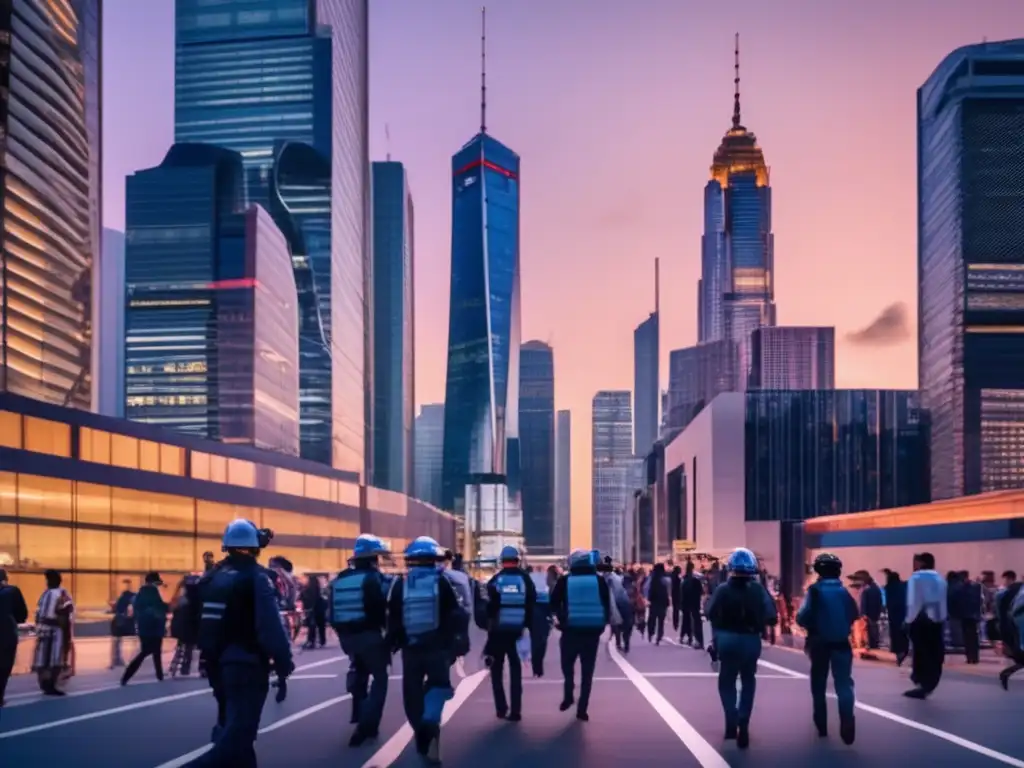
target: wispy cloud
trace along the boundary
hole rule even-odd
[[[857,331],[851,332],[846,335],[846,340],[853,344],[863,346],[889,346],[902,342],[911,336],[910,320],[907,306],[901,301],[888,306],[868,325]]]

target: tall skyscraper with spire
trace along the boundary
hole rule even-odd
[[[519,461],[518,420],[520,327],[519,264],[520,156],[488,133],[486,121],[486,15],[481,38],[481,130],[452,157],[452,229],[451,280],[442,480],[442,507],[461,513],[466,513],[465,489],[469,484],[506,485],[514,498],[517,494]]]
[[[739,37],[737,33],[735,48],[734,106],[731,126],[715,153],[710,171],[711,177],[705,188],[704,228],[701,277],[698,287],[698,325],[700,342],[731,342],[737,350],[735,384],[743,384],[749,367],[749,335],[758,327],[775,325],[773,236],[771,226],[771,194],[769,170],[755,135],[742,124],[740,94]]]

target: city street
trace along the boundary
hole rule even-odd
[[[1024,678],[1005,693],[991,676],[950,672],[931,701],[914,701],[900,695],[909,686],[907,671],[876,662],[858,662],[855,670],[858,698],[858,739],[852,748],[839,742],[833,702],[831,738],[819,740],[811,724],[806,659],[800,652],[779,648],[764,649],[748,753],[722,741],[723,720],[707,655],[666,640],[660,647],[639,639],[626,657],[606,646],[601,651],[588,724],[557,710],[562,693],[557,665],[557,632],[553,632],[548,652],[546,678],[526,680],[523,722],[509,723],[495,718],[489,684],[477,652],[452,672],[457,693],[446,709],[441,748],[447,768],[554,766],[584,763],[599,766],[658,764],[715,768],[769,761],[768,765],[899,766],[911,761],[962,767],[1007,765],[1024,768],[1024,742],[1019,729],[1019,713],[1024,710]],[[156,681],[148,665],[126,689],[118,686],[114,673],[75,677],[64,699],[43,698],[32,690],[32,677],[15,678],[0,720],[0,765],[46,766],[72,763],[77,768],[170,768],[184,765],[204,749],[214,718],[214,704],[203,679]],[[358,766],[418,766],[402,710],[397,657],[380,739],[357,750],[347,748],[349,708],[343,685],[346,662],[336,650],[300,652],[286,703],[267,702],[258,744],[260,764],[266,768]]]

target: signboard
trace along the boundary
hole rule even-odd
[[[687,553],[695,550],[696,546],[695,542],[688,540],[673,540],[672,545],[673,558],[684,558]]]

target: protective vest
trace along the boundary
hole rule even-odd
[[[605,611],[600,597],[599,582],[600,576],[593,574],[578,574],[569,576],[566,583],[567,609],[567,626],[571,629],[602,629],[605,624]]]
[[[513,572],[511,573],[501,573],[496,577],[495,586],[499,596],[499,606],[497,622],[497,630],[521,630],[526,624],[526,585],[525,580],[521,574]]]
[[[360,570],[351,570],[341,573],[331,584],[331,625],[344,625],[362,622],[367,619],[363,589],[366,578],[370,575],[370,571]]]
[[[258,567],[241,569],[225,564],[205,577],[198,588],[201,605],[199,628],[199,648],[211,659],[215,660],[228,646],[237,645],[252,653],[260,653],[256,632],[255,611],[255,593],[254,576]]]
[[[423,567],[416,567],[410,569],[404,581],[402,615],[406,635],[410,645],[414,645],[438,629],[440,625],[439,606],[439,586],[442,576],[435,568]]]
[[[530,575],[535,587],[537,604],[546,604],[550,602],[550,592],[548,586],[546,573],[531,573]]]

